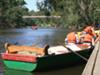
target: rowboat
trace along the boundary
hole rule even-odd
[[[83,63],[84,61],[83,59],[72,52],[68,51],[68,52],[60,54],[56,54],[55,56],[55,54],[51,54],[45,55],[41,57],[37,57],[32,55],[15,54],[4,53],[0,54],[2,55],[2,58],[6,68],[18,70],[28,71],[32,72],[30,71],[38,71],[51,69],[56,68],[56,69],[58,68],[67,67],[78,64],[79,63]],[[89,57],[91,53],[92,48],[86,48],[88,49],[84,49],[75,51],[77,53],[85,57],[85,58],[89,58]],[[58,45],[57,47],[59,47]]]

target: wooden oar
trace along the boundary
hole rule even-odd
[[[63,46],[76,55],[81,58],[87,62],[89,60],[87,58],[76,52],[70,49],[68,49],[64,44]],[[58,43],[60,44],[59,41]]]
[[[87,62],[89,60],[87,58],[76,52],[72,50],[67,48],[66,46],[63,46],[73,53],[81,58]]]

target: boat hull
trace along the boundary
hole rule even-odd
[[[84,62],[84,60],[75,54],[71,52],[68,53],[56,55],[49,55],[42,57],[40,57],[36,58],[36,62],[29,62],[16,60],[12,60],[8,59],[10,60],[6,59],[3,59],[3,61],[6,67],[10,69],[13,69],[27,71],[40,71],[44,70],[57,69],[64,67],[67,67],[79,64]],[[89,58],[90,54],[91,54],[91,50],[93,49],[88,49],[79,51],[76,52],[83,56],[87,58]]]
[[[80,64],[85,63],[87,62],[82,59],[82,58],[71,52],[67,53],[58,55],[53,55],[47,56],[37,59],[38,61],[37,62],[38,64],[36,69],[41,71],[42,70],[56,69],[54,68],[58,69],[64,67],[68,67]],[[89,58],[89,57],[91,53],[90,49],[86,49],[88,50],[78,51],[76,52],[83,56],[87,58]]]
[[[2,53],[2,58],[4,63],[7,68],[12,69],[20,70],[27,71],[32,71],[36,69],[37,65],[36,61],[36,57],[34,56],[29,55],[15,54]]]
[[[17,61],[7,60],[3,60],[3,61],[7,68],[12,69],[19,70],[28,71],[32,71],[36,69],[37,63],[34,63],[34,64],[30,62],[25,62]]]

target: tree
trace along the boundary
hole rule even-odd
[[[25,22],[23,21],[22,17],[23,13],[26,14],[25,12],[28,12],[28,9],[24,7],[25,1],[23,0],[0,0],[0,28],[12,28],[16,27],[23,26]]]
[[[38,3],[38,6],[40,10],[41,11],[43,12],[44,10],[44,14],[49,11],[50,15],[58,15],[62,17],[63,18],[59,19],[60,20],[55,23],[61,24],[63,27],[69,27],[69,25],[76,25],[76,27],[85,25],[86,24],[91,24],[95,22],[97,18],[98,15],[99,17],[100,13],[96,11],[98,10],[96,9],[99,9],[100,7],[100,3],[99,5],[100,1],[98,0],[44,0],[44,2]]]

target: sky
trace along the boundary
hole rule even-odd
[[[28,4],[24,5],[30,10],[28,11],[35,10],[33,11],[38,11],[37,7],[36,2],[40,2],[44,0],[26,0],[24,1]]]

